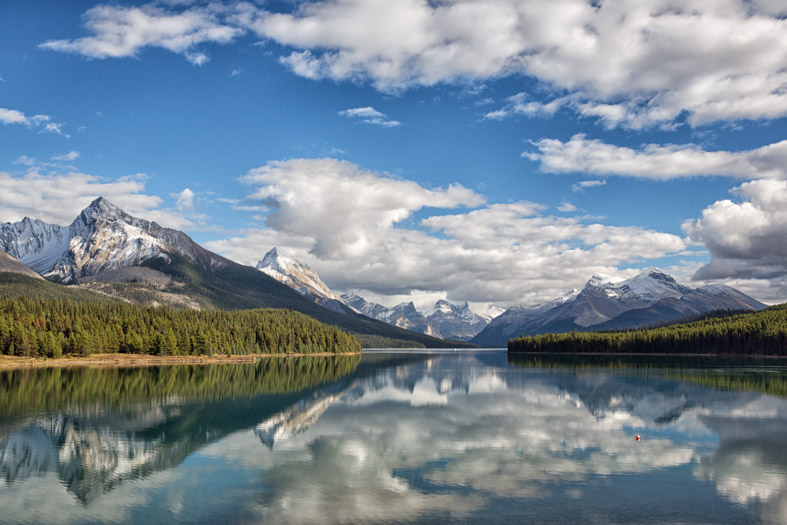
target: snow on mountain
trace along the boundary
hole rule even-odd
[[[280,248],[274,247],[266,253],[262,260],[257,263],[256,268],[267,275],[296,290],[301,294],[315,302],[331,310],[341,313],[350,313],[352,309],[345,304],[341,297],[334,293],[320,278],[316,272],[293,256]]]
[[[256,268],[277,280],[297,290],[302,294],[316,296],[324,299],[342,302],[341,298],[330,289],[311,268],[280,248],[274,247],[266,253],[262,260],[257,263]]]
[[[400,327],[446,339],[467,340],[471,338],[489,324],[491,318],[476,314],[471,311],[468,304],[459,305],[451,303],[445,300],[438,300],[433,307],[424,312],[419,312],[412,302],[404,303],[389,309],[382,305],[367,301],[354,293],[342,294],[343,302],[357,311],[369,317]]]
[[[719,309],[760,309],[766,307],[762,303],[732,288],[721,285],[705,286],[695,289],[679,284],[675,279],[655,268],[649,268],[629,279],[623,279],[595,274],[578,293],[574,292],[567,294],[565,299],[533,307],[514,306],[494,320],[471,341],[482,346],[503,346],[513,337],[551,332],[561,332],[575,330],[614,329],[627,328],[678,320],[696,314]]]
[[[384,320],[388,310],[385,306],[372,302],[368,301],[354,293],[346,293],[341,296],[344,303],[357,312],[377,320]]]
[[[214,269],[226,266],[226,260],[198,246],[184,233],[163,227],[154,222],[133,217],[100,196],[90,204],[69,226],[65,227],[27,218],[15,223],[0,223],[0,248],[43,276],[64,282],[70,282],[108,270],[140,264],[155,257],[169,258],[168,254],[177,254],[193,262],[198,261]]]
[[[20,221],[13,223],[6,223],[0,224],[0,247],[7,253],[40,274],[50,271],[67,250],[71,236],[69,227],[45,223],[39,220],[26,217]]]
[[[437,326],[438,329],[445,339],[469,340],[487,326],[491,320],[491,318],[479,315],[471,311],[467,302],[461,305],[452,303],[445,300],[438,300],[433,307],[424,314],[427,319]]]
[[[416,309],[413,302],[402,303],[388,310],[381,320],[391,325],[432,336],[435,337],[444,338],[439,331],[438,327],[432,323],[421,313]]]
[[[422,314],[417,310],[412,302],[402,303],[392,308],[388,308],[382,305],[372,302],[367,301],[356,294],[348,293],[341,296],[346,304],[358,312],[369,317],[379,320],[391,325],[429,335],[436,337],[442,337],[436,327]]]

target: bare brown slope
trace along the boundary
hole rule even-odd
[[[5,272],[20,273],[34,278],[43,279],[38,273],[0,249],[0,272]]]

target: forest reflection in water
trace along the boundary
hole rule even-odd
[[[151,369],[32,370],[0,374],[0,505],[9,521],[63,522],[120,521],[351,522],[494,521],[712,522],[787,521],[787,455],[782,444],[787,425],[787,401],[782,396],[786,370],[776,362],[687,361],[637,361],[508,356],[503,352],[369,354],[353,358],[272,359],[255,364]]]

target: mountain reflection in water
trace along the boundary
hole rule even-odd
[[[787,399],[774,395],[785,387],[785,369],[772,362],[621,360],[509,357],[503,351],[425,354],[369,354],[359,358],[268,359],[257,364],[124,370],[36,370],[0,373],[0,507],[9,522],[211,521],[300,523],[483,521],[689,523],[787,522],[787,453],[782,443],[787,427]]]

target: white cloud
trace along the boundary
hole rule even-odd
[[[54,156],[53,155],[52,160],[59,161],[65,161],[72,162],[79,158],[80,156],[79,152],[75,151],[76,150],[72,150],[65,154]]]
[[[741,201],[721,200],[704,209],[700,218],[684,222],[682,226],[691,241],[703,244],[711,252],[711,261],[694,275],[696,279],[709,280],[728,278],[764,280],[772,284],[763,299],[784,300],[787,296],[787,180],[757,180],[744,183],[731,191]]]
[[[19,124],[30,125],[31,123],[31,118],[26,117],[23,113],[13,109],[0,108],[0,120],[4,125],[11,124]],[[48,121],[48,117],[41,115],[37,115],[36,117],[32,117],[32,119],[39,118],[44,118]]]
[[[144,193],[146,176],[140,174],[109,180],[79,172],[70,172],[62,174],[44,173],[34,167],[23,175],[19,176],[0,171],[0,221],[11,222],[20,220],[26,216],[61,225],[70,224],[83,209],[98,196],[102,196],[134,216],[156,221],[165,226],[180,229],[194,225],[190,221],[175,211],[160,207],[162,200],[158,197]]]
[[[577,210],[577,207],[571,203],[567,202],[562,203],[557,207],[558,211],[566,213],[573,212]]]
[[[17,110],[4,108],[0,107],[0,121],[3,125],[16,124],[20,124],[30,128],[39,128],[41,132],[50,132],[62,135],[67,138],[70,136],[62,132],[63,124],[52,122],[50,116],[38,114],[28,117],[24,113]]]
[[[645,3],[635,0],[595,3],[584,0],[564,0],[557,2],[523,2],[519,0],[322,0],[296,3],[293,13],[271,13],[250,3],[198,6],[176,2],[165,8],[149,4],[138,8],[103,4],[85,12],[85,25],[92,35],[72,40],[53,40],[40,44],[42,48],[81,54],[93,58],[136,56],[145,46],[160,47],[183,55],[194,64],[205,63],[207,56],[195,48],[201,44],[226,44],[248,31],[293,49],[278,60],[296,74],[309,78],[370,82],[381,91],[392,92],[440,83],[471,83],[513,75],[532,76],[561,97],[548,102],[529,101],[486,114],[488,118],[501,118],[516,111],[529,115],[553,112],[565,104],[582,115],[597,118],[607,127],[620,125],[635,128],[672,125],[684,111],[693,126],[721,120],[776,118],[787,115],[787,20],[778,1],[690,0],[677,6],[670,0],[656,0]]]
[[[479,205],[484,201],[481,196],[459,185],[427,190],[416,183],[370,172],[348,162],[331,159],[294,159],[289,161],[273,162],[249,172],[243,179],[247,184],[260,186],[251,197],[266,203],[275,210],[267,218],[267,224],[275,230],[296,235],[309,234],[317,238],[313,251],[321,256],[334,258],[366,252],[368,248],[376,245],[378,236],[408,218],[416,211],[426,206],[449,208]]]
[[[401,122],[389,119],[385,114],[380,112],[372,107],[366,106],[368,107],[359,107],[340,111],[338,114],[349,119],[357,119],[365,123],[385,127],[396,127],[401,125]]]
[[[531,95],[525,92],[521,92],[506,99],[507,104],[504,108],[486,113],[484,119],[501,120],[512,115],[522,115],[530,117],[541,116],[545,117],[553,115],[562,107],[571,101],[571,97],[560,97],[547,102],[532,99]]]
[[[272,246],[282,246],[316,270],[334,290],[367,290],[379,296],[406,296],[415,301],[441,294],[451,300],[504,304],[541,301],[563,294],[569,288],[582,285],[593,273],[615,273],[619,266],[680,252],[686,247],[680,237],[635,227],[621,228],[591,222],[581,217],[559,217],[544,215],[545,206],[526,202],[486,205],[482,196],[458,185],[429,190],[413,182],[367,171],[353,164],[332,159],[297,159],[269,164],[250,172],[243,180],[259,188],[249,197],[270,208],[265,229],[250,229],[234,238],[206,243],[207,247],[242,263],[253,264]],[[412,221],[415,212],[435,209],[418,223]],[[464,206],[481,207],[467,212],[447,211]]]
[[[190,210],[194,210],[194,202],[195,194],[190,188],[186,188],[179,193],[171,194],[171,195],[176,201],[176,205],[181,209]]]
[[[596,139],[588,139],[582,134],[576,134],[567,143],[556,139],[542,139],[533,143],[538,152],[523,153],[524,157],[541,163],[540,169],[545,172],[556,173],[575,172],[599,175],[610,175],[638,177],[664,180],[681,177],[722,175],[743,178],[775,178],[784,179],[787,175],[787,140],[750,150],[734,152],[726,151],[707,151],[695,145],[663,145],[649,144],[636,149],[608,144]]]
[[[601,186],[606,185],[606,180],[588,180],[586,181],[581,181],[575,184],[573,184],[571,188],[573,192],[581,192],[588,188],[597,187]]]
[[[57,134],[65,137],[70,139],[70,135],[63,132],[62,129],[62,123],[49,122],[45,124],[39,133],[48,132]]]
[[[129,57],[134,56],[144,47],[159,47],[183,55],[194,65],[202,65],[209,59],[204,53],[196,50],[197,45],[205,43],[228,43],[243,33],[243,29],[223,24],[219,19],[225,9],[214,3],[206,7],[194,7],[178,12],[170,12],[150,4],[141,7],[127,7],[115,5],[99,5],[88,10],[85,14],[85,26],[94,35],[71,40],[51,40],[39,45],[44,49],[81,54],[91,58]]]
[[[582,0],[543,2],[452,0],[436,3],[413,0],[341,0],[304,3],[293,14],[259,12],[247,18],[248,26],[261,35],[298,49],[282,59],[295,73],[310,78],[367,80],[383,91],[397,91],[414,86],[524,74],[572,94],[574,107],[583,114],[599,117],[607,125],[649,126],[674,120],[685,110],[693,126],[718,120],[774,118],[787,114],[787,73],[783,66],[787,59],[787,22],[776,7],[766,2],[753,3],[731,0],[710,3],[694,0],[677,7],[667,0],[644,3],[633,0],[595,4]],[[554,111],[541,105],[533,105],[526,112]]]

